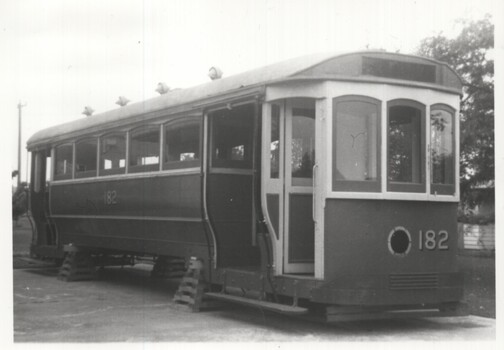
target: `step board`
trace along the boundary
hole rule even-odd
[[[308,309],[303,307],[280,304],[272,302],[258,300],[241,297],[227,294],[220,293],[206,292],[205,296],[219,300],[237,303],[244,305],[263,308],[267,310],[284,314],[295,315],[300,315],[308,313]]]

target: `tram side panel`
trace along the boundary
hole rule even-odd
[[[314,300],[333,304],[376,305],[435,304],[460,301],[462,295],[462,277],[457,268],[457,244],[456,203],[434,202],[394,201],[332,199],[327,200],[325,230],[325,279],[328,283],[314,293]]]
[[[187,256],[208,257],[208,244],[204,229],[201,210],[201,186],[200,174],[165,176],[65,184],[51,186],[51,206],[53,218],[56,223],[62,244],[70,244],[94,248],[100,248],[158,255]]]

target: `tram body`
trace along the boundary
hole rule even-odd
[[[457,205],[459,198],[458,159],[460,79],[447,64],[419,57],[375,51],[304,57],[162,95],[149,100],[40,131],[27,142],[32,155],[30,195],[31,213],[36,228],[31,249],[33,256],[63,257],[65,246],[79,247],[93,253],[164,257],[197,258],[203,262],[205,280],[217,293],[208,293],[226,300],[256,299],[287,313],[302,310],[322,314],[329,320],[398,314],[444,315],[461,313],[462,277],[457,266]],[[230,296],[233,289],[244,294]]]

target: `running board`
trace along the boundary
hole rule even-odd
[[[228,294],[210,292],[206,292],[204,296],[215,299],[223,301],[232,302],[248,306],[257,307],[265,309],[271,311],[283,314],[294,315],[302,315],[307,313],[308,309],[303,307],[286,305],[272,302],[258,300],[241,297]]]

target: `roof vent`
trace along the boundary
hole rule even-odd
[[[119,96],[118,100],[115,103],[120,106],[123,107],[127,105],[130,101],[129,99],[128,99],[124,96]]]
[[[83,112],[81,113],[87,116],[87,117],[91,116],[94,112],[94,108],[93,110],[90,106],[85,106]]]
[[[223,72],[222,71],[219,67],[214,66],[209,69],[208,76],[209,76],[211,80],[215,80],[219,79],[223,76]]]
[[[159,82],[155,91],[162,95],[165,94],[170,91],[170,87],[165,83],[163,82]]]

